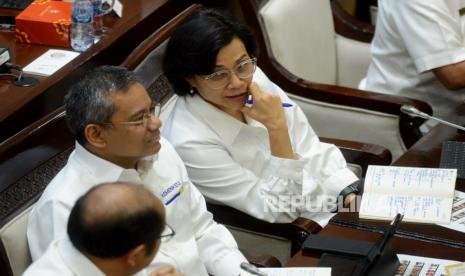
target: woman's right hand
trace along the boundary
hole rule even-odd
[[[253,81],[249,86],[249,91],[253,99],[253,103],[252,107],[245,106],[240,110],[245,114],[249,116],[255,120],[263,124],[269,131],[273,131],[286,129],[287,132],[287,124],[281,100],[279,96],[272,95],[262,92],[259,86]]]
[[[266,127],[268,131],[271,154],[277,157],[291,159],[298,159],[294,153],[289,135],[287,122],[280,97],[272,95],[262,92],[256,83],[251,83],[249,87],[249,91],[253,98],[253,103],[252,107],[244,106],[240,111],[261,123]]]

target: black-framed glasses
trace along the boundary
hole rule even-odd
[[[143,113],[141,118],[133,121],[121,122],[115,122],[105,123],[105,125],[119,125],[136,126],[140,126],[147,127],[147,124],[151,116],[159,117],[161,113],[161,104],[159,103],[152,103],[150,107],[148,112]]]
[[[161,242],[167,242],[172,239],[172,238],[175,234],[175,232],[170,225],[166,224],[163,232],[160,236],[159,238]]]
[[[245,79],[251,77],[254,73],[256,69],[256,64],[257,60],[256,58],[252,58],[243,61],[236,65],[235,65],[233,69],[220,70],[209,75],[203,76],[204,79],[208,81],[208,83],[213,89],[217,88],[221,88],[227,86],[230,82],[231,78],[231,74],[234,73],[237,77],[241,79]]]

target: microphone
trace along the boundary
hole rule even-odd
[[[426,119],[430,119],[449,126],[456,128],[460,130],[465,131],[465,127],[459,126],[461,125],[454,124],[450,122],[431,116],[425,113],[420,111],[416,108],[412,106],[408,105],[402,105],[400,109],[400,111],[412,117],[420,117]]]
[[[17,75],[10,73],[0,73],[0,76],[8,76],[16,78],[11,82],[15,85],[19,87],[31,87],[36,85],[40,82],[38,80],[32,77],[29,77],[23,76],[23,70],[21,66],[17,64],[9,62],[2,63],[2,67],[19,71],[19,75]]]

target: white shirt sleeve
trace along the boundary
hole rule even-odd
[[[396,26],[398,32],[404,42],[408,52],[412,58],[419,73],[446,65],[456,63],[465,60],[465,47],[464,38],[462,34],[460,18],[458,10],[460,6],[456,5],[457,1],[416,0],[411,0],[407,1],[384,1]]]
[[[238,249],[237,244],[230,232],[223,225],[216,223],[213,219],[211,214],[207,211],[204,197],[200,193],[195,187],[195,186],[191,184],[191,206],[192,214],[191,218],[193,222],[192,228],[195,232],[197,244],[199,248],[200,256],[207,268],[209,274],[216,275],[237,276],[240,272],[240,263],[246,261],[247,261]]]
[[[51,200],[32,211],[29,217],[27,232],[28,243],[31,256],[34,261],[43,255],[48,247],[54,239],[57,239],[65,236],[67,223],[71,207],[61,202]]]
[[[300,155],[302,159],[306,161],[303,171],[305,175],[303,179],[304,190],[304,194],[309,193],[304,189],[311,186],[309,181],[316,182],[321,190],[321,194],[334,197],[339,195],[340,191],[349,185],[359,180],[348,167],[345,159],[341,152],[335,145],[321,142],[309,124],[305,115],[300,108],[295,108],[293,112],[288,115],[290,124],[289,127],[296,152]]]
[[[189,173],[193,182],[195,182],[204,195],[210,199],[233,207],[260,219],[272,222],[290,222],[300,215],[296,212],[278,212],[266,211],[266,198],[274,198],[282,194],[296,194],[300,195],[302,192],[301,183],[295,181],[302,176],[300,171],[282,159],[272,157],[269,163],[265,167],[264,173],[273,171],[273,175],[257,175],[250,170],[243,167],[231,157],[226,149],[217,144],[197,143],[199,144],[190,143],[179,146],[177,149],[182,155],[185,150],[185,162],[189,168]],[[290,163],[302,164],[299,168],[303,167],[302,161],[295,161]]]
[[[197,244],[202,261],[205,265],[209,274],[214,275],[236,276],[240,274],[240,262],[247,261],[238,248],[237,244],[232,235],[224,226],[215,222],[211,213],[207,211],[205,199],[195,186],[191,182],[187,182],[185,193],[188,192],[189,199],[190,223],[185,223],[185,226],[190,226],[195,235],[195,239]],[[178,156],[178,166],[184,179],[187,179],[187,172],[180,158]]]

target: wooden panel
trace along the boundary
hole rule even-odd
[[[61,70],[49,77],[39,77],[40,82],[37,86],[30,88],[20,88],[10,84],[10,79],[1,78],[0,83],[0,142],[62,105],[64,95],[72,83],[88,70],[102,64],[119,65],[132,50],[155,30],[184,9],[188,3],[183,1],[157,0],[159,1],[145,0],[136,1],[122,0],[124,7],[124,17],[118,18],[115,14],[104,17],[105,25],[111,27],[112,31],[99,42],[65,66]],[[12,56],[12,61],[22,66],[26,65],[47,51],[50,47],[41,45],[14,43],[14,32],[0,31],[0,43],[10,48]]]

